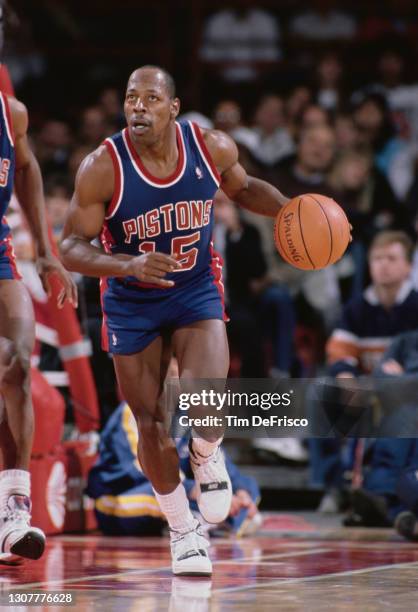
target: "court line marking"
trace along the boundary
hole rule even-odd
[[[261,555],[252,557],[242,558],[235,559],[221,560],[213,562],[214,565],[220,565],[243,564],[255,563],[259,564],[269,559],[281,559],[281,558],[305,556],[311,554],[317,554],[329,552],[333,552],[334,549],[328,548],[311,548],[306,550],[300,551],[277,553],[265,555]]]
[[[405,563],[391,564],[372,567],[355,570],[351,570],[344,572],[331,573],[314,576],[302,577],[282,580],[278,579],[269,582],[261,583],[257,583],[253,585],[246,585],[213,590],[212,594],[230,593],[268,587],[274,586],[279,587],[283,585],[294,584],[300,584],[306,582],[314,582],[324,580],[330,578],[340,578],[386,570],[389,569],[397,569],[411,567],[411,568],[418,567],[418,562],[403,562]]]
[[[133,570],[128,570],[123,572],[93,576],[84,576],[59,580],[47,580],[40,582],[15,584],[7,590],[18,590],[24,588],[35,587],[39,587],[47,584],[48,588],[52,585],[65,585],[78,582],[95,581],[105,579],[119,579],[120,577],[134,575],[142,575],[171,570],[171,565],[162,567]],[[264,556],[260,555],[257,557],[246,557],[236,560],[217,560],[213,561],[213,566],[228,564],[239,564],[245,561],[251,561],[257,563],[266,559],[273,557],[285,558],[311,554],[318,552],[330,551],[333,549],[318,549],[312,548],[305,551],[298,551],[283,553],[278,553]]]

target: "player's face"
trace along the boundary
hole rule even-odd
[[[124,109],[130,135],[134,142],[149,144],[156,142],[165,132],[170,124],[177,117],[179,109],[179,102],[177,98],[170,98],[163,75],[159,71],[145,70],[134,73],[129,80],[125,98]]]
[[[382,286],[400,283],[409,277],[411,270],[411,265],[407,259],[405,254],[405,250],[402,244],[397,243],[387,245],[374,248],[371,252],[369,258],[370,273],[373,284]]]

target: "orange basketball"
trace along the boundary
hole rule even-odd
[[[344,253],[350,241],[350,227],[349,222],[342,208],[333,199],[317,194],[304,194],[289,201],[280,211],[277,217],[274,229],[274,236],[276,247],[284,260],[297,268],[305,270],[315,270],[323,268],[338,261]]]

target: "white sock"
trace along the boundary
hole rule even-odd
[[[162,511],[166,517],[170,528],[176,531],[183,532],[187,532],[194,528],[196,521],[191,512],[185,489],[181,482],[172,493],[161,495],[154,488],[154,493]]]
[[[4,470],[0,472],[0,509],[5,507],[10,496],[15,494],[20,495],[24,495],[30,497],[30,472],[25,470],[15,469],[11,469],[9,470]]]
[[[222,437],[213,442],[210,442],[202,438],[198,437],[192,437],[192,449],[195,457],[191,454],[190,459],[196,463],[204,463],[211,458],[218,448],[222,441]]]

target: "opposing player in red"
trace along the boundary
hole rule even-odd
[[[208,544],[190,510],[184,488],[179,479],[178,455],[173,441],[165,431],[163,411],[160,400],[168,363],[167,354],[171,349],[177,357],[181,382],[202,378],[226,378],[229,366],[229,353],[225,329],[220,261],[213,249],[211,239],[213,219],[212,201],[219,186],[232,199],[249,210],[274,217],[287,200],[277,189],[262,181],[248,176],[238,162],[237,147],[227,135],[219,131],[201,130],[193,123],[176,121],[180,107],[172,77],[159,67],[145,66],[134,71],[128,81],[125,99],[126,128],[108,139],[83,161],[77,176],[75,191],[64,232],[61,253],[66,268],[88,275],[102,277],[102,302],[104,317],[104,346],[112,353],[120,387],[137,420],[140,438],[139,462],[152,484],[159,503],[170,525],[173,573],[209,575],[213,569],[207,553]],[[199,490],[198,505],[202,515],[209,523],[221,522],[228,514],[231,503],[231,486],[219,447],[220,441],[194,437],[191,446],[192,465]],[[104,251],[90,242],[100,235]]]
[[[71,277],[51,251],[46,224],[41,174],[37,162],[28,145],[27,136],[28,119],[26,107],[15,99],[0,93],[0,414],[5,413],[6,421],[3,425],[2,449],[3,469],[0,473],[0,563],[14,562],[21,557],[35,559],[41,557],[45,543],[45,536],[41,530],[30,525],[30,513],[31,509],[29,464],[33,437],[33,415],[30,384],[30,358],[34,343],[34,315],[30,296],[22,282],[16,268],[9,227],[4,216],[14,188],[27,219],[36,247],[37,268],[45,289],[49,291],[48,274],[57,273],[63,286],[58,299],[59,306],[67,299],[76,306],[77,298],[76,288]]]

